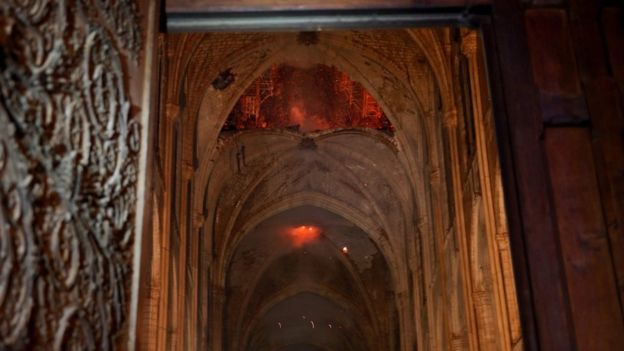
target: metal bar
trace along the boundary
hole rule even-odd
[[[168,32],[229,32],[252,31],[313,31],[337,29],[356,29],[403,28],[428,26],[457,25],[474,26],[474,18],[466,8],[456,8],[437,12],[410,9],[402,10],[385,10],[349,11],[339,10],[317,11],[242,12],[198,13],[168,13],[166,19],[166,28]]]

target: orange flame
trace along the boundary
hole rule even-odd
[[[299,68],[287,65],[274,65],[254,81],[242,95],[230,113],[223,130],[238,130],[264,128],[289,128],[303,133],[344,128],[369,128],[394,133],[394,127],[372,95],[359,83],[350,79],[348,75],[333,67],[320,64],[309,68]]]
[[[319,237],[321,231],[319,227],[315,226],[303,225],[301,226],[293,227],[288,229],[288,235],[292,243],[295,248],[299,248],[306,244],[315,240]]]

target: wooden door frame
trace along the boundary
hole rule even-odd
[[[539,134],[541,116],[531,68],[522,9],[517,1],[493,0],[478,1],[480,6],[461,6],[469,1],[451,0],[444,6],[422,5],[412,8],[398,8],[382,9],[349,7],[329,9],[281,9],[272,12],[270,8],[261,9],[240,7],[234,10],[198,12],[190,6],[186,13],[178,6],[175,11],[163,10],[161,27],[164,32],[306,30],[360,28],[385,28],[435,26],[477,26],[483,35],[499,150],[517,294],[525,349],[530,350],[548,349],[553,345],[561,345],[574,338],[569,325],[569,302],[538,287],[556,285],[565,291],[565,280],[559,251],[542,250],[526,243],[544,235],[553,242],[557,236],[551,217],[552,199],[547,190],[548,177],[544,151],[536,142],[535,135]],[[539,160],[533,173],[538,179],[519,181],[517,175],[526,176],[531,158]],[[542,211],[527,211],[527,198],[542,198]],[[546,273],[540,275],[539,268],[528,264],[532,260],[547,264]],[[556,331],[545,335],[545,327]],[[526,156],[519,158],[526,146]],[[519,95],[523,104],[516,103]],[[149,287],[149,283],[142,283],[142,287]],[[538,312],[535,301],[540,301]],[[142,281],[150,278],[143,275]]]

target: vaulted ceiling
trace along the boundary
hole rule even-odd
[[[332,350],[372,350],[379,340],[385,340],[388,347],[392,347],[392,333],[398,326],[391,280],[384,257],[364,231],[347,220],[331,212],[314,206],[304,205],[278,214],[267,219],[257,226],[240,242],[232,259],[227,278],[226,332],[233,349],[239,349],[233,345],[246,341],[249,350],[272,350],[294,344],[308,344]]]
[[[215,232],[229,234],[218,237],[215,245],[221,249],[225,286],[224,331],[228,350],[274,350],[293,344],[311,344],[326,350],[359,350],[396,349],[398,344],[399,324],[398,308],[407,308],[396,300],[396,294],[406,289],[402,271],[405,267],[406,221],[414,211],[413,191],[393,137],[375,130],[332,130],[302,135],[294,131],[263,129],[238,133],[223,140],[220,146],[212,185],[220,190],[215,206],[216,213]]]
[[[422,313],[413,303],[421,288],[418,248],[419,235],[432,232],[431,175],[440,180],[441,119],[450,95],[442,45],[442,31],[359,31],[299,33],[188,34],[169,36],[167,75],[176,78],[165,85],[166,108],[178,105],[183,114],[179,117],[185,157],[193,166],[193,207],[200,211],[203,229],[212,238],[208,246],[213,254],[211,283],[223,293],[213,298],[213,331],[224,338],[212,346],[229,350],[406,350],[414,347]],[[253,103],[253,88],[270,83],[266,71],[277,66],[304,73],[305,79],[321,79],[309,73],[333,72],[329,80],[347,77],[369,94],[391,127],[391,132],[359,125],[324,123],[322,128],[284,128],[263,111],[266,124],[255,119],[260,108],[247,106]],[[234,109],[253,120],[242,128],[222,129]],[[428,54],[421,50],[423,40],[432,42]],[[325,100],[339,95],[325,94]],[[316,103],[308,98],[307,107]],[[310,91],[312,97],[320,92]]]

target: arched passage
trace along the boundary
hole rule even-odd
[[[289,209],[272,216],[257,224],[238,244],[227,271],[225,323],[225,331],[229,345],[233,349],[242,349],[236,344],[246,342],[246,337],[252,338],[258,322],[266,319],[265,315],[273,313],[271,320],[275,322],[271,327],[275,336],[286,325],[299,325],[302,318],[306,328],[313,333],[315,328],[329,329],[342,338],[368,340],[359,349],[368,350],[392,346],[398,323],[393,292],[394,288],[385,258],[367,234],[351,222],[333,213],[309,205]],[[312,294],[336,305],[339,309],[320,314],[316,318],[310,317],[318,311],[302,299],[298,308],[293,307],[283,310],[282,314],[275,313],[275,307],[300,294]],[[355,326],[352,336],[337,332],[348,324]],[[304,241],[296,240],[309,231],[315,234]]]
[[[424,30],[170,35],[164,85],[165,125],[178,125],[177,135],[162,127],[163,145],[175,144],[177,152],[167,152],[162,162],[176,171],[164,183],[163,202],[170,204],[171,213],[161,218],[177,234],[162,243],[180,256],[168,262],[165,306],[173,306],[164,315],[173,317],[171,330],[187,329],[203,336],[202,345],[213,350],[286,349],[301,345],[310,348],[368,350],[487,349],[491,345],[477,337],[485,329],[493,330],[505,351],[518,344],[509,327],[513,294],[508,294],[510,269],[503,270],[496,229],[501,222],[471,230],[474,209],[466,205],[483,196],[486,215],[497,212],[491,194],[480,194],[498,175],[494,157],[480,157],[492,150],[493,130],[485,128],[475,132],[475,113],[488,101],[481,92],[467,90],[465,80],[482,71],[466,71],[464,50],[469,50],[470,31]],[[320,342],[327,334],[311,337],[299,326],[279,338],[280,326],[295,307],[314,302],[330,311],[345,311],[354,326],[347,339],[335,338],[328,344]],[[487,262],[488,299],[482,299],[474,273],[482,262]],[[361,245],[334,234],[351,227],[370,246],[370,250],[352,249]],[[288,75],[321,83],[305,87],[313,90],[306,96],[303,88],[281,81]],[[301,100],[295,117],[283,94],[283,89],[293,89]],[[359,124],[351,117],[366,111],[378,120]],[[311,231],[289,246],[289,230]],[[474,237],[480,242],[476,260],[471,256]],[[467,99],[481,99],[478,105],[466,104]],[[475,134],[483,150],[476,154]],[[306,124],[306,118],[317,118],[320,123]],[[190,294],[198,309],[187,305]],[[236,113],[246,118],[232,122]],[[274,105],[262,105],[269,97]]]

